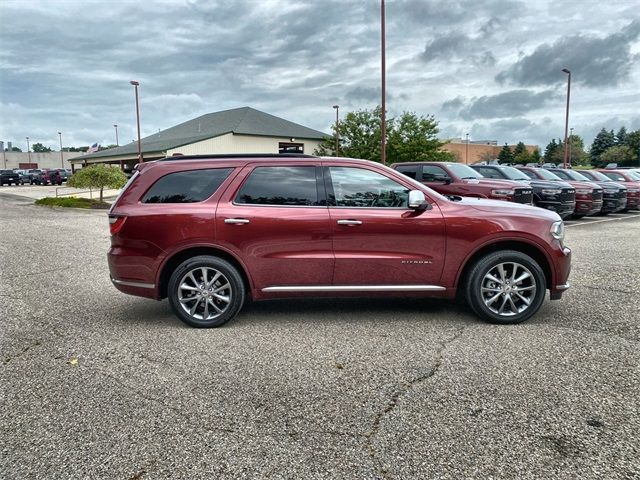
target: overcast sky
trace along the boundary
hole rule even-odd
[[[0,4],[0,139],[26,149],[25,137],[58,149],[58,130],[63,132],[63,145],[115,144],[114,124],[118,124],[120,145],[135,139],[134,91],[128,80],[140,80],[142,132],[144,136],[203,114],[243,106],[249,106],[328,133],[335,114],[331,106],[339,103],[341,113],[374,106],[380,102],[380,9],[378,0],[283,0],[169,0],[157,1],[3,0]],[[640,15],[637,0],[481,1],[387,0],[387,106],[391,116],[407,110],[423,115],[433,114],[439,123],[442,137],[462,137],[468,132],[472,140],[486,139],[544,145],[554,137],[563,137],[566,90],[565,66],[572,70],[571,127],[589,143],[602,127],[640,129]]]

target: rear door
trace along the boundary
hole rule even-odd
[[[445,255],[445,241],[444,220],[436,204],[431,210],[419,211],[408,209],[408,194],[412,187],[386,175],[374,167],[357,165],[324,167],[324,174],[333,234],[333,247],[335,255],[334,286],[430,286],[439,284]]]
[[[255,287],[259,289],[292,286],[330,285],[333,272],[334,260],[331,238],[331,229],[324,188],[321,182],[321,168],[319,162],[271,162],[248,164],[229,187],[221,199],[216,214],[216,235],[218,244],[228,249],[244,262],[251,274]]]

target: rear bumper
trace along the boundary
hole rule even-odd
[[[127,294],[149,298],[158,299],[158,290],[155,284],[156,263],[155,259],[149,253],[149,244],[145,244],[147,248],[137,249],[128,249],[120,246],[116,247],[112,247],[108,250],[107,257],[111,281],[116,288],[120,291]]]

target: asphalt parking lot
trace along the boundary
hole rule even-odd
[[[247,304],[237,319],[221,329],[199,330],[188,328],[173,316],[167,303],[126,296],[110,285],[105,255],[110,240],[105,212],[38,207],[0,191],[0,452],[0,478],[120,478],[124,479],[191,478],[453,478],[538,478],[625,479],[640,478],[640,258],[638,254],[640,214],[625,214],[568,222],[567,244],[574,249],[571,288],[560,302],[546,302],[536,317],[518,326],[495,326],[479,322],[466,308],[449,303],[415,299],[292,300]]]

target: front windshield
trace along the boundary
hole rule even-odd
[[[608,171],[604,174],[611,180],[624,182],[625,180],[624,176],[616,172],[612,172]]]
[[[569,177],[569,178],[576,181],[590,181],[590,179],[583,175],[578,172],[571,170],[567,170],[563,172]]]
[[[460,164],[449,164],[448,167],[454,174],[462,179],[478,179],[483,178],[483,176],[468,166]]]
[[[515,168],[507,166],[499,166],[500,170],[504,173],[507,178],[511,180],[521,181],[524,180],[528,181],[532,180],[523,173]]]
[[[632,179],[636,180],[640,180],[640,174],[634,171],[629,171],[628,174]]]
[[[584,171],[580,173],[586,177],[590,177],[595,180],[599,181],[608,182],[612,181],[611,179],[600,172],[596,171],[593,171],[585,172]]]
[[[537,168],[536,171],[542,179],[552,181],[562,181],[562,178],[555,174],[543,168]]]

